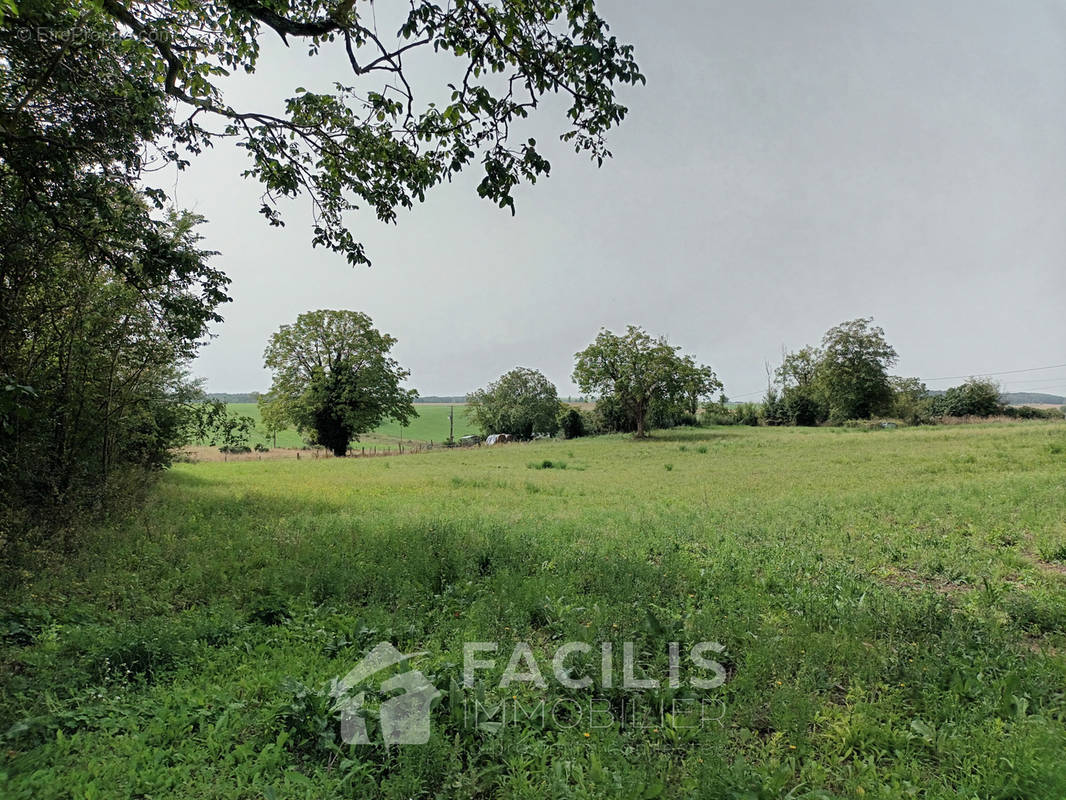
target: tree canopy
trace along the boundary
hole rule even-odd
[[[352,263],[369,262],[363,246],[350,230],[345,215],[365,205],[384,221],[394,221],[397,210],[423,200],[427,191],[480,159],[483,174],[478,194],[514,211],[514,186],[547,174],[551,167],[532,138],[514,141],[514,128],[550,94],[565,95],[568,106],[561,137],[599,162],[610,155],[604,135],[627,115],[614,93],[617,85],[644,82],[629,45],[616,40],[591,0],[454,0],[446,4],[422,0],[382,9],[365,0],[296,1],[222,0],[200,3],[160,0],[133,4],[114,0],[36,0],[1,19],[4,56],[18,50],[3,113],[4,127],[24,126],[26,146],[49,147],[62,158],[72,157],[95,132],[85,129],[115,117],[124,128],[138,119],[139,142],[157,142],[159,159],[184,166],[190,157],[222,140],[234,140],[250,157],[245,174],[263,185],[262,212],[273,225],[283,224],[277,201],[306,193],[314,211],[312,242],[344,253]],[[325,64],[338,54],[346,65],[322,92],[296,86],[280,88],[269,108],[239,108],[226,101],[225,78],[235,72],[255,73],[264,58],[263,37],[275,37]],[[95,154],[100,161],[140,172],[144,151],[125,147]],[[45,124],[57,99],[71,102],[59,107],[74,124],[61,129]],[[411,70],[422,52],[433,61],[432,69]]]
[[[612,398],[632,420],[638,438],[646,435],[648,413],[654,402],[691,407],[698,399],[709,395],[722,387],[711,368],[697,363],[689,356],[679,355],[680,348],[669,344],[664,338],[654,338],[641,328],[630,325],[624,335],[619,336],[603,328],[592,344],[577,354],[573,377],[582,392]]]
[[[872,324],[872,318],[858,318],[840,324],[827,331],[819,347],[807,346],[795,352],[785,352],[781,366],[773,373],[774,383],[767,397],[767,416],[776,424],[782,422],[801,425],[814,425],[829,419],[838,422],[853,419],[862,419],[889,412],[895,399],[895,380],[887,372],[897,361],[897,352],[887,343],[883,329]]]
[[[264,355],[265,365],[274,372],[273,384],[267,397],[268,415],[273,421],[288,420],[313,441],[330,449],[336,456],[345,456],[350,443],[389,418],[406,425],[417,414],[412,403],[418,392],[401,388],[401,383],[410,375],[389,354],[397,340],[374,329],[371,319],[363,313],[344,310],[320,310],[301,314],[293,324],[283,326],[272,335]]]
[[[467,415],[485,434],[498,433],[507,433],[527,439],[535,434],[554,434],[559,428],[558,416],[560,407],[556,386],[537,370],[521,367],[516,367],[485,388],[476,391],[467,396]]]
[[[888,370],[896,363],[898,356],[894,348],[887,342],[883,329],[872,324],[872,318],[858,318],[831,328],[823,337],[821,359],[819,365],[819,379],[823,385],[831,419],[840,420],[868,418],[888,410],[892,402],[893,392]]]

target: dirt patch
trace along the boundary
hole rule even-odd
[[[915,570],[890,568],[888,572],[876,577],[884,583],[898,589],[904,589],[912,591],[920,591],[931,590],[949,597],[956,596],[975,588],[970,584],[939,578],[923,576]]]
[[[1059,575],[1066,578],[1066,564],[1055,562],[1049,562],[1035,557],[1034,561],[1035,565],[1043,571]]]
[[[222,454],[217,447],[203,446],[192,446],[181,449],[178,456],[183,460],[195,462],[248,461],[259,461],[289,459],[312,459],[333,458],[332,454],[324,450],[313,450],[278,448],[272,448],[266,452],[255,452],[236,454]]]

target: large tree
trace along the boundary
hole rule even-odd
[[[410,374],[388,355],[397,340],[374,329],[371,319],[363,313],[344,310],[320,310],[301,314],[293,324],[283,326],[272,335],[264,355],[265,365],[275,373],[269,396],[272,419],[287,419],[314,442],[328,448],[337,456],[345,456],[350,443],[388,419],[394,419],[405,425],[417,415],[412,402],[418,392],[402,388],[401,384]]]
[[[892,403],[893,391],[888,370],[896,363],[898,356],[894,348],[889,345],[881,328],[872,324],[872,318],[858,318],[840,324],[827,331],[823,338],[817,376],[828,405],[830,418],[837,421],[868,418],[874,415],[887,412]]]
[[[604,328],[586,349],[577,353],[573,379],[583,392],[613,398],[633,421],[637,438],[645,437],[648,413],[654,401],[690,408],[693,401],[710,394],[722,387],[710,367],[696,364],[692,357],[679,355],[680,348],[669,344],[664,338],[654,338],[641,328],[631,325],[621,337]]]
[[[467,396],[467,415],[485,433],[508,433],[525,439],[536,433],[553,434],[558,430],[560,404],[555,385],[540,372],[529,368],[518,367],[503,375],[485,389],[480,389]]]
[[[136,115],[147,122],[142,139],[160,144],[156,155],[179,166],[206,147],[229,138],[247,152],[250,162],[244,174],[259,181],[264,191],[261,211],[272,224],[282,224],[278,200],[306,194],[314,212],[313,243],[344,253],[353,264],[368,261],[362,243],[350,232],[346,215],[364,205],[385,221],[395,220],[397,209],[423,200],[427,191],[480,159],[483,173],[478,194],[513,211],[515,185],[546,175],[551,167],[535,141],[515,131],[549,94],[563,95],[568,105],[560,137],[601,163],[609,154],[604,135],[627,114],[615,95],[616,85],[643,82],[630,46],[616,40],[591,0],[453,0],[447,3],[422,0],[382,7],[366,0],[219,0],[192,3],[181,0],[35,0],[0,18],[0,52],[20,49],[33,68],[14,73],[13,88],[0,114],[0,124],[28,129],[35,143],[61,159],[80,148],[84,125],[65,129],[32,122],[69,88],[75,89],[85,124],[110,115]],[[225,77],[234,72],[254,73],[269,50],[265,38],[279,40],[321,61],[326,88],[278,87],[263,108],[240,107],[227,102]],[[144,163],[123,156],[123,163],[139,172]]]

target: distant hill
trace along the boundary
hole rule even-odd
[[[1066,405],[1066,397],[1048,394],[1031,392],[1014,392],[1001,395],[1002,401],[1009,405],[1041,404],[1052,405]]]
[[[414,403],[437,404],[443,403],[454,404],[466,404],[466,396],[441,396],[425,395],[418,398]]]

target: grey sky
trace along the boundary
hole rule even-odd
[[[206,246],[223,252],[217,263],[232,277],[234,302],[223,309],[226,320],[193,367],[211,391],[264,390],[270,383],[261,358],[268,334],[308,309],[347,308],[364,311],[400,341],[394,352],[422,393],[461,395],[517,365],[539,368],[569,394],[573,354],[605,327],[640,324],[714,367],[732,398],[763,391],[765,362],[779,362],[781,348],[816,343],[825,329],[848,318],[873,315],[901,355],[896,373],[929,377],[1066,364],[1066,5],[1049,2],[676,2],[659,3],[602,2],[602,12],[620,38],[633,42],[649,85],[623,93],[631,115],[610,140],[616,157],[599,170],[561,145],[551,147],[552,177],[519,193],[517,217],[476,198],[476,170],[434,191],[426,202],[387,227],[365,213],[350,220],[375,266],[353,269],[338,255],[310,248],[307,204],[293,206],[284,229],[270,229],[258,214],[258,185],[239,178],[245,157],[225,146],[199,158],[177,181],[178,202],[209,217]],[[287,51],[272,43],[254,80],[237,82],[227,98],[237,106],[270,105],[298,85],[347,78],[339,61],[309,61],[299,46]],[[1066,394],[1066,368],[1002,377],[1005,388]],[[549,104],[523,133],[546,143],[562,130],[561,104]]]

